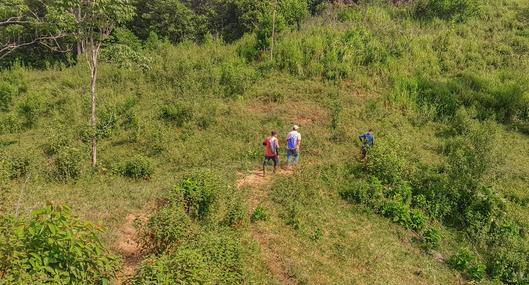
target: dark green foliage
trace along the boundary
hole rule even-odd
[[[472,279],[476,280],[480,280],[484,278],[486,271],[486,267],[479,258],[479,257],[474,254],[470,249],[466,248],[462,248],[448,260],[448,264],[453,268],[462,272],[468,275]]]
[[[142,265],[138,273],[136,278],[132,280],[132,284],[162,284],[166,285],[178,283],[187,284],[208,284],[212,278],[206,259],[198,249],[181,249],[169,255],[164,255],[157,257],[154,256],[143,261]]]
[[[150,179],[154,172],[154,167],[153,162],[149,159],[141,155],[138,155],[124,162],[118,164],[115,170],[116,172],[125,177],[136,179]]]
[[[496,248],[491,251],[487,261],[487,271],[492,278],[500,280],[507,284],[527,284],[529,281],[529,263],[528,256],[529,252],[527,248],[520,250],[520,244],[511,244]]]
[[[189,175],[180,182],[173,190],[176,196],[182,197],[183,206],[186,212],[194,219],[201,221],[205,221],[214,214],[218,203],[220,189],[226,187],[225,181],[217,175],[208,171],[199,171]]]
[[[22,220],[14,218],[2,217],[0,221],[0,254],[2,258],[0,262],[0,274],[2,278],[1,284],[108,284],[113,277],[118,268],[119,262],[102,245],[97,235],[100,230],[91,224],[81,221],[73,215],[68,207],[50,205],[45,208],[34,211],[28,220]]]
[[[194,116],[194,112],[193,108],[189,104],[183,103],[177,103],[175,104],[167,104],[161,108],[161,113],[160,117],[164,120],[173,124],[177,127],[183,127],[187,123],[188,123],[192,120]]]
[[[398,147],[395,143],[391,143],[387,141],[380,141],[373,148],[369,150],[367,168],[368,173],[378,178],[382,182],[386,184],[397,184],[403,179],[406,174],[405,165],[405,160],[399,156],[397,151]]]
[[[425,230],[422,234],[421,242],[421,246],[425,249],[434,249],[438,247],[440,243],[442,237],[441,236],[439,229],[435,227],[430,227]]]
[[[438,118],[452,118],[461,107],[474,107],[476,110],[480,119],[493,118],[503,123],[511,123],[517,121],[527,121],[529,118],[529,100],[525,94],[529,91],[529,86],[523,76],[515,72],[510,73],[489,75],[471,74],[464,73],[447,80],[433,80],[419,79],[417,86],[411,88],[416,90],[411,92],[417,92],[417,102],[421,105],[431,105],[435,107]]]
[[[169,248],[176,247],[189,240],[198,232],[198,230],[189,217],[180,207],[173,205],[168,207],[164,207],[156,211],[154,215],[150,217],[148,222],[142,230],[141,236],[142,238],[142,247],[149,252],[156,253],[162,253]]]
[[[415,14],[420,18],[433,18],[435,17],[448,20],[451,19],[461,22],[466,20],[471,17],[477,15],[479,11],[479,1],[475,0],[421,0],[416,3],[416,8]]]
[[[237,227],[243,224],[245,221],[247,213],[245,207],[244,201],[240,198],[236,198],[232,197],[234,199],[230,199],[228,208],[226,214],[221,223],[222,225],[232,227]]]
[[[239,96],[242,96],[253,81],[255,77],[255,74],[253,69],[247,67],[242,60],[237,59],[228,61],[222,65],[221,70],[220,84],[224,87],[224,93],[225,97],[231,98]]]
[[[399,201],[391,200],[387,200],[384,204],[381,209],[381,213],[385,216],[389,218],[394,222],[406,228],[418,231],[423,229],[429,219],[419,210],[411,208]]]
[[[251,222],[264,221],[268,221],[270,217],[270,214],[267,209],[260,205],[254,211],[251,216]]]
[[[0,177],[4,176],[10,179],[19,179],[27,177],[30,173],[31,169],[33,165],[32,154],[25,152],[13,150],[8,152],[0,150],[0,173],[1,171]]]
[[[19,114],[23,119],[23,125],[27,128],[33,128],[38,121],[39,117],[43,112],[43,103],[41,97],[35,96],[28,96],[23,104],[19,108]]]
[[[13,67],[12,69],[4,73],[0,74],[0,111],[8,111],[11,109],[13,101],[17,97],[23,94],[27,91],[27,86],[19,67]]]
[[[179,248],[158,258],[151,258],[144,261],[140,270],[132,283],[135,284],[195,284],[239,284],[243,281],[242,272],[243,267],[242,258],[242,248],[240,244],[231,234],[222,232],[218,233],[213,232],[202,236],[197,240]]]
[[[348,201],[359,204],[364,204],[374,208],[378,208],[383,200],[384,199],[383,186],[379,179],[375,177],[371,177],[369,183],[362,180],[358,180],[353,182],[340,192],[341,197]]]
[[[62,182],[68,182],[77,180],[81,175],[82,168],[81,164],[83,160],[83,158],[79,149],[65,146],[60,148],[54,156],[54,164],[53,175],[56,180]]]

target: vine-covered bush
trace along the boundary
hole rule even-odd
[[[1,278],[0,284],[108,284],[119,267],[119,260],[107,251],[101,243],[98,236],[100,229],[89,223],[80,220],[72,214],[70,209],[65,206],[48,205],[47,207],[34,211],[30,217],[26,220],[10,217],[0,217],[0,274]]]

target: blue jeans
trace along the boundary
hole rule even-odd
[[[287,152],[287,165],[289,165],[292,158],[292,160],[294,165],[299,163],[300,157],[300,152],[295,149],[288,149]]]

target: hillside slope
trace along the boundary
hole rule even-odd
[[[89,80],[86,64],[37,70],[16,66],[0,73],[0,94],[9,94],[10,100],[0,112],[1,198],[3,256],[15,257],[24,247],[7,247],[16,235],[13,219],[29,226],[35,218],[31,213],[49,203],[72,206],[73,213],[105,230],[98,233],[110,255],[119,256],[124,224],[130,228],[132,215],[141,216],[131,237],[142,247],[141,260],[128,275],[131,284],[174,284],[179,282],[205,284],[458,284],[473,280],[487,284],[526,284],[529,280],[529,245],[527,241],[529,187],[529,44],[528,5],[523,1],[487,1],[478,14],[465,20],[418,18],[414,6],[377,4],[330,8],[303,23],[302,28],[280,32],[273,62],[259,52],[253,33],[229,45],[213,37],[200,44],[185,42],[176,46],[153,38],[142,50],[143,64],[102,63],[99,81],[99,168],[90,169],[87,84]],[[282,145],[293,124],[300,125],[303,138],[301,164],[293,170],[262,178],[256,175],[262,161],[264,136],[277,129]],[[360,161],[359,135],[373,128],[378,139],[366,162]],[[0,274],[21,282],[48,277],[16,275],[8,263],[0,265]],[[110,276],[122,271],[123,265],[113,265]],[[282,148],[281,159],[287,158]]]

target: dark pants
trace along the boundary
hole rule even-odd
[[[279,158],[276,154],[276,156],[265,156],[265,158],[263,162],[263,173],[265,172],[265,168],[269,161],[272,160],[274,165],[274,172],[275,172],[277,167],[279,164]]]
[[[366,144],[362,146],[362,158],[363,160],[367,158],[368,151],[372,147]]]

